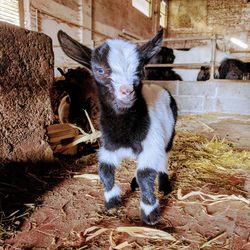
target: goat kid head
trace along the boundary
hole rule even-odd
[[[58,39],[63,50],[69,57],[91,70],[98,86],[101,103],[108,105],[118,113],[122,113],[127,109],[133,106],[140,92],[143,69],[144,65],[148,63],[150,59],[160,51],[163,37],[163,30],[161,29],[154,37],[145,44],[139,48],[133,43],[126,41],[116,39],[108,40],[98,47],[93,50],[79,43],[64,32],[60,30],[58,33]]]

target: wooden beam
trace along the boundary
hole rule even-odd
[[[152,0],[152,8],[153,14],[152,12],[153,24],[153,32],[155,33],[159,30],[160,26],[160,0]]]
[[[31,29],[32,31],[31,22],[31,15],[30,4],[30,0],[23,0],[23,4],[24,18],[24,28],[29,29]]]
[[[20,27],[24,28],[24,2],[23,0],[19,0],[18,2],[19,6],[18,5],[19,9],[19,17]]]
[[[80,24],[80,17],[79,12],[78,12],[67,7],[54,1],[48,1],[32,0],[31,2],[31,6],[46,14],[50,15],[56,18],[58,18],[62,20],[65,20],[66,22],[78,25]],[[77,21],[76,17],[79,17]]]
[[[190,69],[199,69],[203,66],[205,67],[209,67],[212,65],[209,63],[187,63],[183,64],[149,64],[144,67],[147,68],[162,68],[169,67],[173,68]],[[215,64],[215,67],[219,67],[219,65],[217,64]]]
[[[185,38],[180,37],[178,38],[165,38],[164,37],[163,42],[185,41],[197,41],[195,40],[200,41],[206,41],[211,40],[211,37],[185,37]],[[134,40],[131,42],[138,43],[144,43],[148,41],[147,39],[143,40]],[[225,38],[221,37],[217,37],[217,40],[222,40]]]

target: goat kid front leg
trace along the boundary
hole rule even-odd
[[[99,173],[100,179],[104,187],[104,191],[105,207],[108,209],[116,208],[120,206],[121,206],[121,202],[120,195],[121,192],[119,187],[115,184],[115,173],[116,169],[119,165],[121,160],[114,151],[112,151],[108,150],[103,147],[101,147],[99,151]]]
[[[146,169],[139,169],[137,172],[137,178],[136,178],[140,188],[141,192],[141,202],[140,200],[141,217],[142,221],[146,223],[146,224],[153,225],[157,223],[159,221],[160,217],[159,204],[155,196],[154,191],[155,180],[158,172],[153,169],[149,168],[144,168]]]
[[[99,167],[99,174],[101,181],[103,184],[105,190],[104,193],[105,203],[105,207],[108,209],[116,208],[120,206],[121,206],[120,192],[120,188],[115,184],[115,174],[116,166],[111,164],[103,163],[105,162],[100,162]]]

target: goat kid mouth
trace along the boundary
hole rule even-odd
[[[123,110],[127,109],[133,106],[134,103],[136,99],[133,95],[133,97],[122,99],[118,99],[118,97],[115,101],[117,108]]]
[[[135,99],[136,99],[134,94],[132,94],[123,98],[117,98],[117,102],[120,103],[124,104],[125,105],[129,105],[134,103]]]

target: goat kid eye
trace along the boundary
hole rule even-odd
[[[99,75],[103,75],[104,73],[104,69],[102,68],[97,68],[97,72]]]

